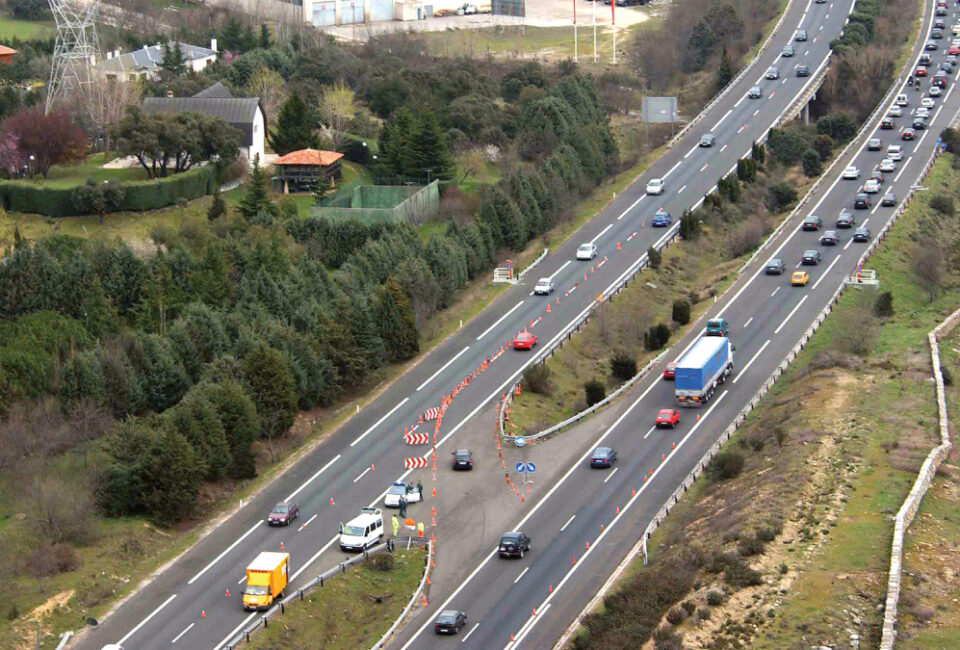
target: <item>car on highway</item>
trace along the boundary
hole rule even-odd
[[[797,64],[796,69],[796,77],[808,77],[810,73],[809,68],[806,64]]]
[[[926,118],[922,117],[916,117],[913,121],[911,126],[915,131],[924,130],[927,128]]]
[[[922,106],[918,107],[914,113],[915,118],[928,118],[930,113],[929,108],[921,105]]]
[[[664,181],[659,178],[652,178],[647,184],[645,190],[646,194],[651,195],[659,195],[663,194],[664,190]]]
[[[948,55],[951,56],[955,56],[960,55],[960,46],[952,44],[951,44],[949,48],[948,49]]]
[[[801,265],[817,265],[821,260],[821,256],[820,252],[814,249],[809,249],[804,252],[801,258]]]
[[[941,70],[947,74],[951,74],[955,71],[954,65],[948,61],[943,61],[938,64],[937,69]]]
[[[895,104],[902,107],[909,105],[909,99],[908,95],[904,93],[899,93],[895,100]]]
[[[763,95],[762,89],[758,86],[752,86],[748,92],[748,98],[753,99],[761,98]]]
[[[882,142],[880,138],[870,138],[867,143],[867,147],[868,151],[878,151],[882,149]]]
[[[661,207],[656,210],[651,222],[652,227],[668,227],[672,222],[671,215]]]
[[[921,98],[920,106],[925,109],[930,109],[935,106],[935,102],[933,98],[929,97]]]
[[[674,380],[675,378],[677,364],[676,360],[671,362],[668,362],[662,374],[663,379],[668,380]]]
[[[947,8],[944,6],[938,6],[935,10],[935,15],[938,16],[946,16],[948,12]]]
[[[498,547],[499,557],[503,558],[508,557],[518,557],[522,559],[524,557],[524,553],[529,551],[531,546],[531,539],[521,531],[510,531],[501,536]]]
[[[854,209],[869,209],[871,206],[871,202],[868,194],[862,192],[855,195],[854,205]]]
[[[901,139],[905,141],[910,141],[915,140],[916,136],[915,131],[911,128],[906,128],[901,131]]]
[[[714,318],[707,321],[705,329],[705,336],[728,336],[729,332],[729,322],[722,318]]]
[[[598,447],[592,452],[590,460],[590,466],[594,468],[610,468],[616,460],[617,456],[616,451],[608,447]]]
[[[443,610],[435,620],[434,627],[435,634],[458,634],[466,624],[467,620],[467,616],[465,612],[454,610]]]
[[[595,244],[591,243],[584,243],[579,246],[576,253],[576,259],[582,261],[588,261],[594,259],[597,255],[597,248]]]
[[[896,197],[892,189],[888,189],[883,196],[881,200],[881,206],[887,207],[891,207],[896,205]]]
[[[951,30],[952,34],[956,35],[960,35],[960,23],[959,23],[952,25]]]
[[[822,225],[822,220],[820,216],[814,215],[809,215],[804,218],[801,225],[801,229],[807,231],[814,230],[819,230]]]
[[[889,145],[887,148],[886,156],[892,160],[898,162],[902,160],[902,145]]]
[[[464,470],[468,471],[473,469],[473,460],[472,451],[465,449],[458,449],[453,452],[453,459],[452,470]]]
[[[914,76],[919,78],[928,76],[928,68],[925,66],[918,66],[914,72]]]
[[[869,174],[868,180],[876,180],[881,186],[884,182],[884,178],[883,173],[880,169],[875,169]]]
[[[937,85],[932,85],[928,92],[929,97],[933,98],[942,96],[942,91],[941,87]]]
[[[780,275],[785,272],[785,264],[783,260],[778,258],[772,258],[767,263],[765,267],[765,274],[770,275]]]
[[[679,411],[672,409],[660,409],[655,419],[655,428],[675,428],[678,423],[679,423],[680,415]]]
[[[554,281],[550,278],[540,278],[537,282],[534,288],[534,293],[537,295],[547,295],[552,294],[555,290],[555,286]]]
[[[275,505],[268,515],[267,522],[269,526],[278,525],[286,526],[299,516],[299,509],[297,504],[293,502],[280,502]]]
[[[808,37],[806,30],[800,29],[795,32],[794,40],[798,42],[803,42],[807,41]]]
[[[947,77],[945,73],[940,71],[934,75],[931,83],[942,88],[946,88],[947,84]],[[960,54],[960,47],[957,48],[957,53]],[[953,46],[950,48],[953,49]]]
[[[865,226],[861,226],[855,230],[855,231],[851,239],[855,242],[868,242],[870,237],[870,232],[869,228]]]
[[[706,133],[701,136],[699,142],[699,146],[704,148],[713,147],[716,143],[716,136],[711,133]]]
[[[846,180],[855,180],[859,178],[860,174],[860,170],[855,166],[850,165],[845,168],[842,174],[842,178]]]
[[[788,44],[783,47],[781,52],[781,56],[785,58],[793,57],[795,54],[795,49],[793,45]]]
[[[537,344],[537,336],[525,329],[516,335],[513,340],[513,348],[516,350],[531,350]]]
[[[936,41],[932,40],[928,40],[925,45],[925,50],[930,51],[936,51],[938,48]]]
[[[887,116],[892,118],[897,117],[901,117],[903,113],[903,110],[901,106],[895,104],[890,106],[887,112]]]
[[[930,38],[934,40],[942,39],[944,35],[942,28],[933,28],[930,33]]]
[[[887,116],[881,120],[880,127],[881,130],[892,130],[896,128],[895,123],[893,117]]]
[[[414,484],[410,482],[397,481],[392,484],[384,498],[384,505],[387,507],[400,507],[401,497],[408,504],[422,501],[422,492],[418,490]]]
[[[928,52],[923,52],[919,57],[918,61],[918,65],[926,66],[930,66],[932,63],[932,57]]]
[[[895,171],[896,167],[896,162],[889,158],[885,158],[881,160],[878,166],[878,170],[882,172],[891,172]]]
[[[836,222],[836,227],[846,229],[854,227],[855,220],[854,215],[848,210],[845,208],[841,210]]]
[[[768,68],[765,74],[765,78],[769,80],[774,80],[778,79],[780,75],[779,71],[776,67],[772,66]]]
[[[820,244],[826,246],[835,246],[838,242],[837,232],[833,230],[829,230],[824,232],[819,239]]]
[[[809,281],[809,275],[807,271],[794,271],[791,276],[791,286],[805,286]]]

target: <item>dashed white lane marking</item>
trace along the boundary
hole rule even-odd
[[[122,638],[119,640],[118,645],[121,645],[164,608],[177,597],[177,594],[173,594],[145,618],[136,626]]]
[[[563,532],[575,518],[577,516],[574,514],[569,518],[565,524],[561,527],[560,532]]]
[[[620,468],[614,468],[610,473],[604,480],[603,482],[606,483],[612,478],[619,469]]]
[[[741,370],[733,380],[733,384],[737,383],[740,377],[744,375],[757,358],[770,343],[770,339],[767,339],[761,347]]]
[[[514,581],[515,585],[526,573],[529,569],[529,566],[522,571]]]
[[[382,417],[360,436],[350,443],[351,448],[361,441],[388,418],[407,402],[410,399],[407,397],[402,400],[392,409]]]
[[[192,623],[171,641],[171,644],[174,644],[195,626],[195,623]]]
[[[476,340],[478,341],[482,339],[491,331],[498,326],[498,325],[523,304],[524,300],[521,300],[513,307],[507,312],[499,319],[488,328],[482,334],[478,336]]]
[[[466,346],[446,363],[419,386],[417,387],[416,391],[418,392],[429,384],[434,379],[451,365],[453,362],[470,349],[470,346]]]
[[[805,295],[775,330],[774,334],[778,334],[805,301],[809,297]]]
[[[475,630],[479,627],[479,623],[475,623],[473,627],[465,636],[462,641],[462,643],[465,643]]]

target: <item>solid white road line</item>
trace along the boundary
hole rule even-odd
[[[515,584],[526,574],[530,567],[528,566],[522,571],[514,581],[514,585]]]
[[[666,179],[681,163],[681,161],[678,161],[671,169],[666,172],[662,178],[662,179]]]
[[[478,341],[482,339],[491,331],[495,328],[504,320],[508,317],[518,308],[525,302],[521,300],[512,308],[480,335],[475,339]]]
[[[811,291],[815,290],[820,283],[830,272],[833,266],[839,261],[840,257],[838,254],[827,268],[825,272],[820,276],[811,289]]]
[[[734,108],[739,107],[740,104],[746,99],[747,95],[745,94],[735,103]]]
[[[606,226],[597,236],[592,239],[589,243],[594,244],[611,228],[612,228],[613,224],[611,223]]]
[[[910,155],[900,168],[898,172],[894,178],[894,182],[897,182],[904,171],[906,167],[912,159]]]
[[[258,529],[263,523],[262,521],[257,521],[249,530],[236,540],[198,573],[189,580],[187,584],[191,585],[206,572],[228,553],[236,547],[248,536]]]
[[[551,280],[563,270],[567,266],[571,263],[571,260],[567,260],[558,270],[549,276],[547,277]]]
[[[430,382],[446,369],[463,354],[471,348],[467,346],[464,348],[433,374],[425,381],[421,385],[417,387],[416,391],[419,391],[429,384]]]
[[[337,541],[338,536],[335,536],[330,540],[316,553],[293,574],[290,578],[290,582],[294,581],[321,555],[328,550],[333,543]]]
[[[920,147],[923,141],[929,132],[928,128],[924,130],[916,145],[916,149]]]
[[[647,195],[643,194],[618,216],[616,220],[621,220],[625,216],[637,205],[644,199],[645,199]]]
[[[560,532],[563,532],[574,519],[575,519],[576,515],[574,514],[567,520],[565,524],[561,527]]]
[[[809,297],[805,295],[798,303],[782,322],[775,330],[774,334],[778,334],[780,331],[786,324],[789,320],[802,305],[806,300]]]
[[[737,383],[740,377],[742,377],[757,358],[770,343],[770,339],[767,339],[761,347],[742,369],[732,381],[733,384]]]
[[[177,597],[177,594],[173,594],[129,632],[118,641],[118,645],[121,645],[164,608]]]
[[[353,481],[353,483],[357,483],[364,475],[370,471],[370,467],[366,467],[362,473],[356,477]]]
[[[195,623],[192,623],[178,635],[171,641],[171,644],[174,644],[195,626]]]
[[[522,642],[526,635],[530,632],[537,622],[542,619],[551,606],[549,602],[539,611],[537,616],[531,618],[529,625],[517,638],[513,645],[515,647],[521,642]]]
[[[603,483],[607,483],[615,474],[618,470],[620,468],[614,468],[610,473],[604,480]]]
[[[478,627],[480,623],[475,623],[473,627],[464,637],[462,640],[462,643],[465,643],[467,640]]]
[[[285,501],[290,501],[300,492],[304,489],[314,480],[319,476],[335,462],[341,458],[341,454],[339,454],[332,459],[317,472],[306,481],[286,498]]]
[[[361,441],[408,401],[410,397],[406,397],[387,413],[383,416],[366,431],[360,436],[353,441],[350,445],[352,447]]]
[[[643,439],[645,439],[656,429],[656,425],[652,426],[651,427],[648,431],[643,437]]]
[[[253,617],[257,615],[257,612],[252,612],[239,624],[222,640],[212,649],[214,650],[218,650],[234,637],[237,633],[247,625]]]
[[[744,328],[748,327],[754,318],[752,315],[744,324]]]

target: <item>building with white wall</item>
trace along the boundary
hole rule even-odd
[[[144,77],[154,79],[158,77],[166,48],[172,48],[176,46],[172,42],[167,44],[146,45],[132,52],[122,53],[118,50],[107,52],[106,59],[96,65],[96,69],[108,77],[121,81]],[[209,48],[184,43],[180,43],[185,65],[189,70],[198,72],[217,60],[217,42],[215,38],[211,40]]]

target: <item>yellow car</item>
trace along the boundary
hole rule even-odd
[[[791,278],[791,286],[805,286],[809,281],[809,276],[808,272],[804,271],[793,271]]]

